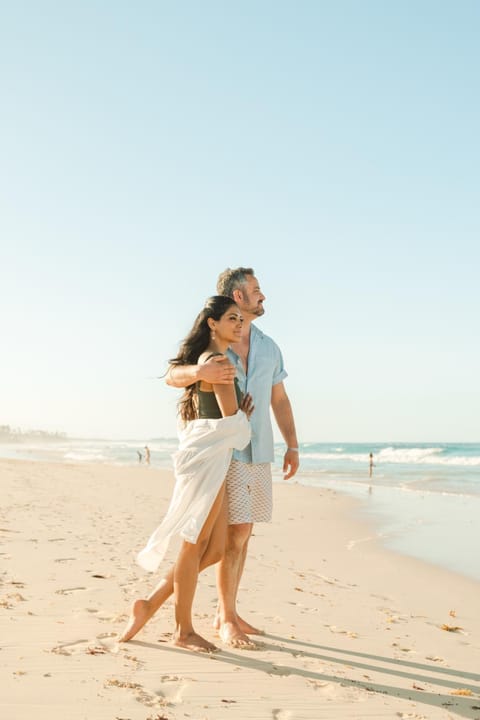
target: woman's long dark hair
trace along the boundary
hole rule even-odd
[[[218,321],[228,310],[236,302],[228,296],[218,295],[207,299],[204,307],[198,315],[191,330],[181,344],[177,356],[169,361],[172,366],[191,365],[197,364],[200,355],[205,351],[209,344],[211,336],[211,331],[207,322],[209,318]],[[197,418],[197,411],[195,401],[196,384],[192,384],[186,388],[179,402],[179,413],[183,421],[189,421]]]

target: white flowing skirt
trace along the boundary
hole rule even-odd
[[[148,572],[157,570],[167,550],[171,538],[178,534],[189,542],[195,544],[221,487],[231,460],[233,449],[243,449],[249,443],[251,434],[250,425],[243,411],[239,410],[236,415],[218,419],[200,419],[189,422],[179,433],[179,449],[173,457],[176,482],[169,508],[160,525],[151,535],[146,546],[137,556],[137,563]]]

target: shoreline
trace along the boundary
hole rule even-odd
[[[466,494],[441,492],[405,487],[392,487],[364,482],[339,483],[327,477],[314,483],[301,482],[308,486],[330,489],[358,501],[360,515],[365,517],[376,528],[378,541],[387,549],[428,563],[480,582],[480,557],[471,550],[479,545],[480,541],[477,519],[480,515],[480,497]]]
[[[0,577],[1,666],[4,683],[0,707],[6,717],[60,720],[68,712],[69,720],[162,717],[172,720],[189,716],[198,720],[282,720],[364,718],[480,718],[480,621],[478,616],[479,582],[382,547],[374,524],[363,514],[358,501],[333,490],[291,483],[274,483],[274,518],[272,524],[255,526],[240,594],[241,612],[267,630],[264,647],[256,651],[225,649],[210,657],[173,648],[168,643],[173,626],[173,608],[170,600],[131,643],[117,644],[132,599],[145,594],[158,579],[134,565],[133,558],[165,511],[173,484],[172,472],[153,468],[0,460],[0,477],[4,501],[0,513],[0,533],[3,573]],[[201,574],[194,607],[197,630],[214,641],[211,623],[216,600],[214,570]],[[173,545],[166,558],[175,556]]]

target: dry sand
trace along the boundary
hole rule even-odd
[[[185,718],[196,720],[286,720],[351,718],[480,718],[480,583],[382,549],[375,537],[375,530],[359,517],[357,501],[326,490],[288,484],[274,486],[274,523],[256,526],[241,590],[241,611],[247,619],[265,628],[264,646],[256,651],[225,649],[213,656],[191,653],[168,645],[173,625],[173,608],[170,600],[135,640],[120,646],[116,639],[124,624],[132,599],[147,592],[158,578],[143,572],[133,562],[134,551],[140,549],[166,509],[172,486],[172,473],[145,467],[132,468],[89,465],[66,465],[0,460],[0,559],[0,651],[1,683],[0,716],[3,720],[153,720]],[[213,568],[202,574],[195,602],[196,630],[215,641],[211,625],[216,598]],[[442,630],[442,625],[460,628],[455,631]]]

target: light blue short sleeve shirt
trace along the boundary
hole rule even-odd
[[[273,461],[274,457],[273,431],[270,412],[272,387],[287,377],[280,350],[275,342],[252,324],[250,328],[250,346],[248,360],[248,372],[246,373],[240,358],[233,350],[228,349],[227,354],[229,359],[236,367],[238,382],[243,393],[250,392],[255,408],[250,420],[252,434],[250,443],[243,451],[233,451],[233,458],[239,461],[247,463],[268,463]]]

